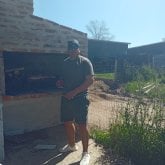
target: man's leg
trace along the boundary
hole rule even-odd
[[[82,140],[83,151],[81,160],[80,161],[80,165],[88,165],[90,160],[90,156],[88,152],[88,145],[89,139],[89,135],[88,131],[87,126],[86,124],[81,124],[79,125],[80,131],[80,132]]]
[[[67,136],[67,139],[68,143],[71,147],[75,146],[75,126],[73,122],[71,121],[67,121],[69,122],[65,122],[64,124]]]
[[[87,126],[87,124],[79,124],[79,129],[81,137],[83,149],[83,152],[88,152],[88,148],[89,138],[89,134]]]

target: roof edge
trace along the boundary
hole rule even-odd
[[[116,41],[104,40],[91,39],[89,39],[88,37],[89,42],[91,40],[91,41],[102,42],[107,42],[116,43],[120,43],[123,44],[121,43],[126,44],[132,44],[128,42],[122,42]]]

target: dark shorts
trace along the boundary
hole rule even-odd
[[[64,122],[70,121],[74,121],[78,124],[85,124],[87,122],[87,118],[89,103],[89,101],[86,95],[82,95],[84,96],[79,96],[74,98],[74,99],[69,100],[63,97],[62,96],[61,111],[61,121]]]

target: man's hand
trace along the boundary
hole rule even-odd
[[[75,90],[74,90],[72,91],[71,91],[65,94],[64,97],[69,100],[73,99],[76,95],[77,94]]]
[[[86,76],[86,80],[78,87],[71,91],[65,94],[64,97],[69,100],[73,99],[76,95],[88,89],[89,86],[93,83],[94,79],[93,75],[88,75],[90,76]]]

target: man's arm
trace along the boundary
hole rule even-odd
[[[93,75],[90,75],[86,76],[86,78],[84,82],[78,87],[71,91],[65,94],[64,97],[68,99],[68,100],[72,99],[78,94],[88,89],[89,86],[93,84],[94,78],[94,76]]]

